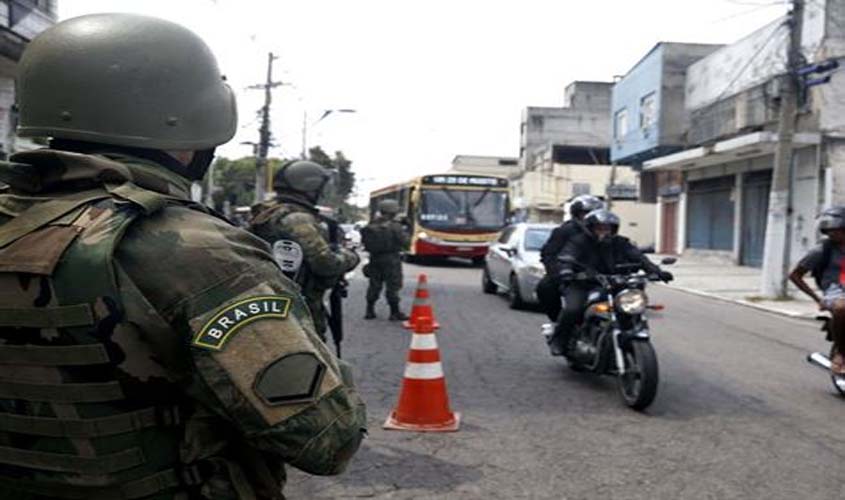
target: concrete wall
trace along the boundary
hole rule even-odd
[[[449,172],[455,172],[471,174],[498,176],[508,178],[516,174],[520,171],[517,158],[507,157],[477,156],[467,155],[457,155],[453,160]]]
[[[788,44],[788,30],[784,25],[784,19],[780,18],[735,43],[724,47],[688,67],[685,94],[685,105],[687,109],[693,110],[701,108],[767,81],[774,76],[785,72],[786,53]]]
[[[655,245],[656,219],[656,204],[644,203],[632,200],[615,200],[612,204],[612,211],[620,217],[621,221],[619,233],[624,236],[630,238],[638,247],[651,247]]]
[[[564,94],[564,107],[580,110],[590,110],[597,111],[604,110],[609,111],[611,108],[611,92],[614,84],[610,82],[576,81],[566,86]]]

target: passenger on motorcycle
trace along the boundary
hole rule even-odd
[[[617,234],[620,223],[619,217],[604,208],[589,212],[584,219],[585,231],[570,238],[565,244],[558,257],[560,266],[559,277],[562,284],[559,291],[563,304],[554,333],[548,341],[552,355],[558,356],[566,353],[570,347],[569,342],[573,329],[582,319],[588,296],[594,285],[590,280],[574,280],[576,272],[583,270],[593,271],[602,274],[613,274],[619,264],[639,263],[644,271],[658,275],[660,279],[667,282],[674,278],[670,272],[662,270],[644,255],[626,238]]]
[[[845,375],[845,207],[833,207],[823,211],[818,220],[818,229],[826,237],[800,260],[788,277],[798,288],[813,299],[819,306],[819,310],[826,310],[832,312],[832,320],[830,324],[830,334],[833,341],[834,353],[831,360],[831,371],[838,375]],[[811,273],[822,293],[821,297],[805,282],[804,277],[807,273]]]
[[[586,231],[583,225],[583,219],[590,212],[604,207],[604,201],[592,195],[579,195],[572,200],[569,207],[571,218],[553,230],[549,238],[541,249],[541,260],[547,272],[537,285],[535,290],[541,306],[551,321],[556,321],[561,310],[561,304],[559,291],[561,283],[559,277],[560,265],[557,258],[567,241],[575,235],[582,234]]]

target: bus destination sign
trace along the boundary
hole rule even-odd
[[[454,175],[433,175],[423,177],[423,184],[428,185],[472,186],[481,187],[506,187],[508,182],[504,179],[493,177],[455,175]]]

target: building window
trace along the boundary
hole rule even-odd
[[[641,130],[646,131],[654,126],[656,122],[656,101],[655,94],[653,92],[641,98],[640,103],[640,111],[639,118]]]
[[[583,195],[590,195],[591,187],[589,183],[584,183],[576,182],[572,184],[572,197]]]
[[[614,138],[618,141],[623,140],[628,130],[628,124],[627,109],[623,108],[615,113],[614,118]]]

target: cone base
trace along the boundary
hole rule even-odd
[[[455,432],[459,430],[461,415],[459,412],[454,412],[451,420],[442,423],[430,424],[420,424],[401,422],[395,418],[396,411],[392,411],[383,425],[383,428],[387,430],[396,430],[420,432]]]
[[[414,329],[414,324],[409,320],[402,322],[402,326],[407,329]],[[433,327],[435,330],[439,329],[440,325],[437,321],[433,321]]]

